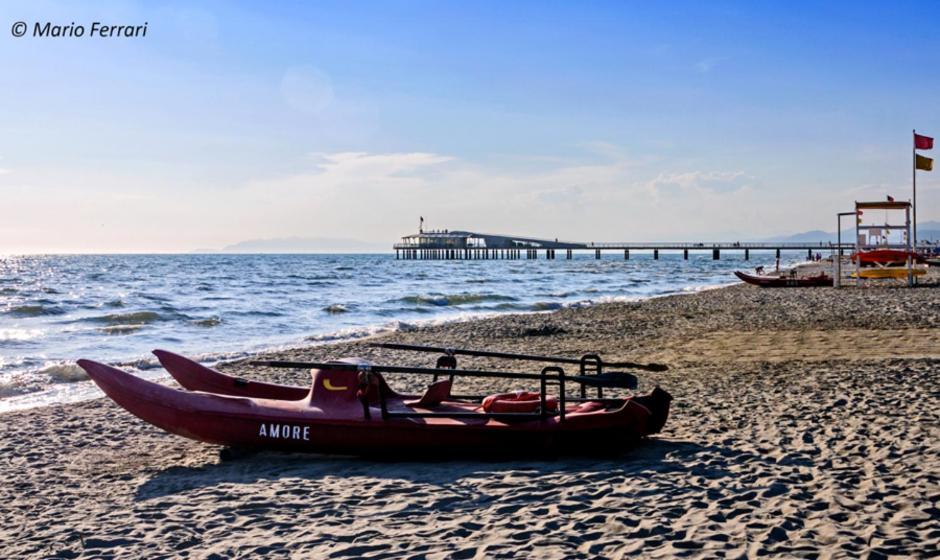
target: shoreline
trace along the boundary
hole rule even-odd
[[[0,431],[0,544],[10,557],[112,555],[135,558],[168,555],[355,557],[591,557],[636,554],[652,557],[779,556],[915,556],[940,545],[933,523],[940,458],[940,396],[935,389],[940,353],[940,290],[888,288],[861,290],[766,290],[737,284],[722,289],[534,314],[515,314],[424,328],[392,335],[398,342],[573,355],[599,351],[605,359],[666,362],[670,371],[639,374],[642,391],[660,384],[676,397],[663,433],[617,458],[560,457],[553,460],[375,461],[264,452],[240,457],[226,456],[219,448],[170,435],[136,419],[106,399],[6,413]],[[377,349],[366,345],[376,339],[312,346],[257,357],[310,361],[353,354],[384,363],[427,365],[435,356]],[[308,372],[250,368],[242,361],[220,364],[219,369],[255,379],[295,384],[309,383]],[[460,367],[508,366],[485,358],[460,358]],[[392,382],[400,390],[418,390],[428,381],[403,377]],[[484,385],[489,393],[518,388],[513,382]],[[461,391],[484,387],[461,381]]]
[[[302,350],[309,347],[356,343],[401,332],[447,325],[454,323],[478,321],[509,315],[544,315],[570,308],[583,308],[618,303],[633,303],[658,298],[695,294],[704,291],[731,287],[742,282],[730,279],[728,283],[688,286],[679,290],[645,296],[626,296],[596,301],[588,299],[559,304],[558,309],[464,312],[455,316],[436,317],[412,321],[391,320],[383,325],[367,325],[360,327],[350,327],[319,335],[306,335],[297,341],[240,352],[207,353],[188,356],[210,367],[217,367],[232,363],[243,363],[264,355],[275,355]],[[54,382],[43,390],[10,395],[0,398],[0,414],[64,404],[73,404],[105,397],[73,361],[48,365],[35,371],[22,372],[16,375],[28,375],[46,372],[51,368],[68,368],[77,372],[83,378]],[[151,380],[170,380],[169,374],[163,371],[155,357],[148,355],[116,361],[110,365],[128,370]],[[366,333],[362,335],[341,336],[344,331],[358,331]],[[49,395],[58,395],[50,401]]]

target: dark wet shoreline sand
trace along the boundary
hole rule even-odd
[[[436,326],[383,338],[395,341],[572,355],[596,350],[609,359],[668,362],[671,371],[640,374],[644,389],[659,383],[675,396],[672,415],[662,434],[623,456],[496,461],[393,462],[269,453],[221,459],[219,448],[164,434],[104,400],[0,414],[0,549],[5,557],[272,557],[349,558],[642,557],[931,557],[940,545],[940,389],[940,289],[768,290],[736,286],[694,294],[530,315],[515,315]],[[280,353],[277,358],[314,360],[357,354],[381,362],[429,365],[434,357],[371,349],[363,341]],[[307,383],[306,373],[225,365],[225,369],[258,378]],[[493,360],[460,360],[463,367],[493,367]],[[423,380],[405,379],[395,386],[416,389]]]

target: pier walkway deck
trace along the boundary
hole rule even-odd
[[[744,253],[744,259],[748,259],[752,250],[775,251],[778,258],[781,251],[805,250],[810,258],[815,253],[839,250],[840,254],[855,247],[851,243],[811,242],[590,242],[561,241],[526,237],[443,230],[424,232],[403,237],[401,242],[393,245],[397,258],[407,260],[474,259],[537,259],[541,251],[546,259],[554,259],[558,250],[563,250],[567,259],[572,259],[574,251],[593,251],[596,259],[605,251],[623,251],[624,259],[630,259],[630,250],[652,251],[654,259],[658,259],[660,250],[681,251],[687,260],[690,251],[711,251],[713,259],[718,260],[722,251],[740,251]]]

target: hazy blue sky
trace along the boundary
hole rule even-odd
[[[910,198],[911,128],[940,136],[940,2],[469,2],[90,2],[4,2],[0,30],[0,253],[46,251],[185,251],[257,238],[296,236],[353,238],[384,243],[415,230],[421,214],[430,226],[601,241],[757,237],[814,229],[834,230],[834,216],[858,199]],[[15,38],[10,31],[16,21],[90,24],[149,24],[146,38]],[[940,219],[940,177],[919,174],[920,220]]]

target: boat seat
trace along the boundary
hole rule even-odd
[[[483,399],[482,406],[483,410],[488,413],[522,413],[535,412],[540,408],[541,404],[540,393],[523,391],[518,391],[511,393],[506,393],[491,395]],[[547,411],[556,411],[558,408],[558,401],[556,397],[546,397],[546,407]]]
[[[407,406],[428,408],[436,406],[449,398],[452,385],[451,379],[442,379],[429,385],[423,396],[417,400],[412,400],[404,402]]]
[[[603,411],[607,409],[604,403],[599,401],[587,401],[579,404],[573,412],[582,413],[594,412],[599,411]]]
[[[360,376],[360,371],[349,369],[338,369],[324,368],[322,369],[312,369],[312,388],[308,399],[310,405],[317,406],[326,409],[338,406],[345,407],[350,403],[355,403],[361,412],[361,398],[363,389],[366,402],[372,405],[378,404],[380,400],[379,395],[381,391],[388,398],[393,398],[399,395],[390,388],[382,376],[378,373],[371,373],[368,377],[369,381],[367,386],[361,387],[363,380]],[[367,361],[357,358],[348,358],[335,362],[339,364],[370,365]]]

